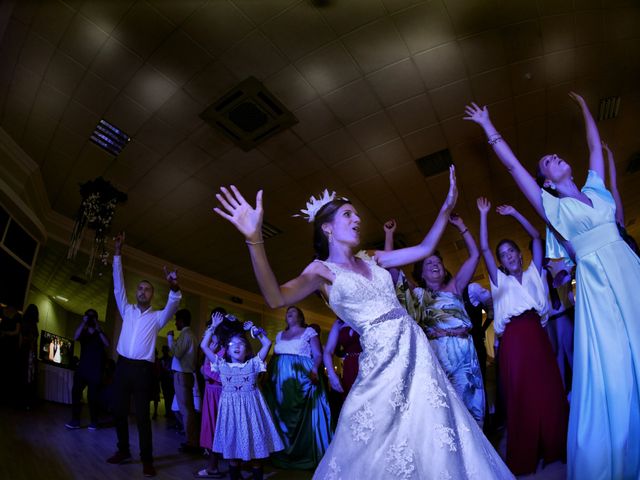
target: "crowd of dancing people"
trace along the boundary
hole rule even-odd
[[[526,170],[492,123],[487,106],[467,105],[464,119],[481,126],[491,147],[546,226],[545,240],[528,219],[510,205],[499,206],[496,213],[514,218],[531,237],[531,262],[525,267],[521,248],[511,239],[500,240],[494,254],[490,248],[487,225],[491,204],[485,197],[477,200],[480,219],[480,250],[465,223],[452,213],[458,196],[454,168],[450,169],[450,190],[430,230],[419,244],[408,248],[367,251],[359,250],[360,217],[349,200],[326,192],[319,198],[312,197],[303,213],[313,226],[313,244],[317,258],[297,277],[280,286],[273,273],[262,241],[262,190],[257,193],[254,206],[233,186],[220,188],[216,211],[244,235],[258,285],[269,307],[289,306],[318,291],[337,316],[360,336],[359,371],[343,404],[331,441],[316,469],[313,478],[512,478],[513,474],[533,473],[539,465],[566,460],[568,479],[636,479],[640,477],[640,301],[631,286],[640,283],[640,261],[633,240],[626,234],[611,152],[602,141],[590,110],[581,95],[570,93],[583,117],[589,154],[589,171],[582,189],[575,184],[571,166],[556,154],[542,156],[535,176]],[[464,306],[471,303],[468,286],[481,255],[490,278],[494,328],[499,340],[497,355],[499,388],[506,416],[507,446],[504,462],[482,433],[486,405],[481,368],[474,342],[474,324]],[[470,255],[455,275],[448,274],[436,249],[448,221],[459,229]],[[414,263],[421,265],[414,284],[396,270]],[[602,148],[607,152],[611,191],[605,187],[606,167]],[[332,331],[331,350],[342,327],[338,322]],[[570,289],[575,265],[575,296]],[[567,329],[573,316],[573,336]],[[384,228],[392,235],[392,221]]]
[[[144,476],[154,476],[150,400],[158,397],[158,381],[161,377],[166,407],[173,402],[187,440],[179,448],[186,453],[209,452],[208,463],[195,471],[195,477],[241,479],[241,468],[250,468],[254,479],[262,479],[264,461],[280,469],[314,469],[314,479],[507,479],[534,472],[554,462],[566,462],[569,480],[639,479],[640,473],[640,299],[632,286],[640,284],[639,248],[624,229],[624,214],[616,183],[615,163],[582,96],[571,93],[584,121],[590,159],[585,184],[577,187],[571,165],[555,154],[543,156],[534,175],[527,171],[492,123],[488,109],[472,103],[466,107],[464,119],[480,126],[488,143],[546,227],[544,233],[512,205],[493,206],[487,197],[477,198],[478,233],[466,226],[476,221],[454,214],[458,193],[454,166],[449,169],[449,190],[434,221],[419,244],[394,249],[395,220],[384,223],[384,250],[360,250],[360,216],[350,200],[329,192],[311,198],[300,215],[312,225],[315,259],[295,278],[281,285],[272,271],[262,237],[262,190],[250,203],[235,186],[220,188],[216,212],[243,234],[257,283],[268,306],[286,309],[283,329],[271,340],[263,328],[240,320],[220,308],[212,311],[203,336],[191,331],[191,313],[179,307],[181,295],[177,272],[164,270],[170,290],[164,310],[150,308],[155,288],[146,280],[138,284],[133,305],[126,299],[121,254],[125,234],[116,236],[113,266],[115,300],[124,325],[118,339],[113,396],[118,451],[106,461],[116,465],[131,459],[127,415],[133,398]],[[109,345],[93,310],[87,311],[75,335],[83,347],[69,428],[79,426],[81,390],[88,385],[92,424],[96,423],[94,405],[96,374],[81,361]],[[337,317],[323,346],[318,329],[306,324],[304,313],[296,304],[317,292]],[[528,253],[512,239],[500,239],[492,252],[488,225],[493,211],[523,229],[530,238]],[[455,272],[449,272],[437,247],[446,227],[456,228],[467,250],[467,257]],[[173,318],[180,336],[170,332],[161,360],[156,358],[157,333]],[[506,433],[506,450],[501,457],[486,436],[502,423]],[[472,281],[482,259],[489,278],[488,289]],[[487,346],[486,332],[492,322],[496,343]],[[495,371],[495,395],[489,395],[487,378]],[[488,363],[488,347],[494,361]]]

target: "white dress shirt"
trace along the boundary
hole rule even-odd
[[[532,261],[528,267],[522,274],[522,285],[514,276],[506,275],[498,269],[497,274],[497,286],[491,282],[491,288],[494,312],[494,328],[497,335],[501,335],[512,317],[518,316],[528,310],[536,310],[540,316],[542,325],[546,325],[548,307],[546,290],[539,272]]]
[[[150,307],[143,312],[136,305],[128,303],[124,283],[124,279],[121,260],[121,256],[113,256],[114,294],[117,306],[123,321],[120,335],[117,346],[117,353],[129,359],[155,362],[155,348],[157,335],[160,329],[164,327],[177,311],[182,296],[180,291],[176,292],[170,290],[166,306],[163,310],[159,311]]]
[[[168,339],[169,347],[173,353],[172,366],[172,370],[185,373],[194,373],[196,366],[196,336],[190,328],[189,326],[184,326],[180,331],[180,335],[174,343],[173,336],[169,334]]]

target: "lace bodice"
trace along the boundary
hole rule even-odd
[[[383,320],[393,312],[397,315],[398,309],[404,310],[398,301],[391,276],[387,270],[378,266],[374,259],[362,251],[355,255],[367,264],[371,278],[367,278],[362,275],[330,262],[326,261],[321,262],[334,273],[335,279],[329,291],[329,305],[336,315],[348,324],[360,335],[369,327]]]
[[[312,357],[312,352],[310,343],[310,339],[318,334],[316,332],[312,327],[307,327],[304,332],[300,337],[288,340],[282,338],[282,331],[277,333],[274,351],[275,354],[286,354],[299,355],[308,357]]]

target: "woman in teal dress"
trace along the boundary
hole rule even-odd
[[[469,256],[454,277],[445,269],[441,255],[437,251],[420,262],[415,264],[413,275],[419,286],[411,288],[401,272],[396,283],[400,299],[424,331],[442,367],[460,398],[481,428],[483,424],[485,409],[485,394],[481,370],[471,333],[472,323],[465,309],[462,294],[475,272],[479,259],[479,252],[473,236],[458,215],[451,215],[449,222],[455,226],[463,237]],[[395,223],[392,230],[387,228],[388,223],[384,225],[387,236],[386,245],[393,245],[393,241],[388,238],[395,228]],[[407,302],[412,303],[411,307],[407,307]]]
[[[572,171],[567,162],[555,155],[545,155],[538,164],[538,183],[525,169],[492,124],[487,109],[472,104],[466,108],[466,119],[478,123],[485,131],[489,143],[536,211],[556,233],[547,232],[547,258],[567,257],[568,245],[577,264],[574,348],[574,366],[568,438],[568,479],[573,480],[640,479],[640,296],[636,293],[640,281],[640,260],[619,235],[615,222],[615,201],[603,183],[604,165],[599,132],[583,97],[571,92],[570,97],[579,105],[585,124],[590,157],[588,178],[580,190],[573,181]]]
[[[293,469],[311,469],[317,467],[332,438],[330,409],[323,375],[317,374],[322,361],[321,345],[316,331],[306,325],[303,313],[299,308],[292,306],[287,309],[286,316],[287,328],[276,335],[274,354],[269,363],[267,372],[268,380],[265,390],[265,397],[284,440],[286,449],[272,455],[272,463],[280,468]]]

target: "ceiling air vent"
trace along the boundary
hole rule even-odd
[[[90,137],[91,141],[113,156],[118,156],[130,140],[130,137],[124,132],[105,120],[101,118]]]
[[[607,97],[600,100],[597,119],[599,121],[607,120],[616,118],[618,116],[621,100],[620,96],[614,96],[610,97]]]
[[[262,233],[263,239],[269,239],[274,237],[282,233],[282,230],[268,223],[263,221],[262,228]]]
[[[246,152],[252,149],[271,136],[288,128],[298,122],[295,116],[285,108],[283,104],[272,94],[255,77],[249,77],[224,95],[217,101],[200,114],[201,118],[220,131]]]
[[[445,149],[417,159],[416,163],[422,174],[426,177],[433,176],[448,171],[449,166],[453,164],[450,150]]]

